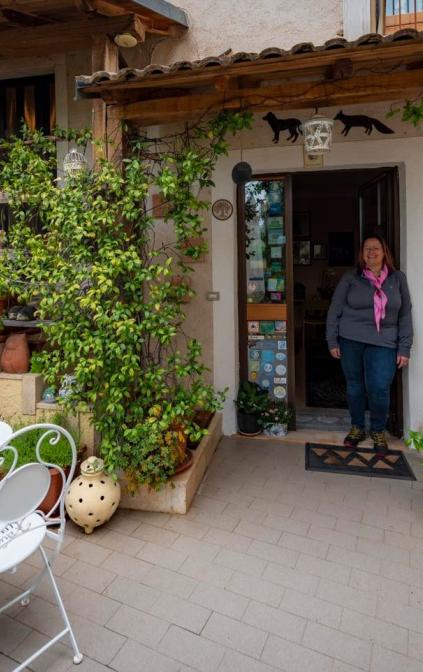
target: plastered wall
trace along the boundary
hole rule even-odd
[[[343,0],[304,0],[300,2],[292,0],[182,0],[178,4],[188,13],[191,24],[190,30],[182,39],[162,41],[154,50],[152,62],[159,63],[168,63],[179,60],[192,60],[211,55],[220,55],[228,49],[235,51],[257,52],[271,46],[275,46],[288,49],[298,42],[310,41],[317,45],[337,36],[342,27]]]

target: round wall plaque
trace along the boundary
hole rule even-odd
[[[233,212],[233,207],[230,201],[223,199],[219,199],[214,202],[212,206],[212,213],[215,218],[221,221],[226,220],[230,218]]]

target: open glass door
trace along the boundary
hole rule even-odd
[[[400,269],[400,225],[399,202],[399,177],[397,168],[388,168],[385,172],[361,186],[359,190],[360,236],[360,241],[369,236],[377,235],[385,239],[393,254],[396,267]],[[391,433],[399,437],[403,436],[403,392],[402,371],[398,369],[391,390],[391,403],[388,424],[388,428]]]
[[[292,286],[292,218],[290,178],[286,176],[259,177],[239,187],[238,194],[238,275],[239,317],[239,355],[241,380],[251,380],[267,390],[272,398],[285,401],[292,407],[294,403],[295,377],[293,351]]]

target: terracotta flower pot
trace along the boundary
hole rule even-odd
[[[10,335],[7,338],[3,352],[1,356],[1,370],[7,373],[18,374],[26,373],[29,370],[30,354],[26,334],[20,333]]]
[[[55,468],[49,468],[50,476],[50,486],[46,496],[38,507],[43,513],[47,514],[58,501],[63,483],[63,481],[59,471]],[[69,475],[69,467],[64,467],[65,476]]]

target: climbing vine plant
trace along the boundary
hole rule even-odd
[[[72,374],[75,381],[63,402],[66,410],[92,410],[94,427],[101,433],[101,452],[111,473],[124,470],[132,489],[143,482],[158,488],[175,470],[181,431],[196,440],[202,435],[193,417],[197,408],[215,411],[224,397],[205,382],[205,368],[201,361],[201,345],[184,334],[184,303],[192,293],[188,279],[192,271],[190,262],[205,252],[203,216],[209,205],[201,198],[202,191],[212,185],[211,177],[218,158],[228,152],[227,134],[234,134],[251,123],[250,113],[224,114],[166,138],[152,139],[138,133],[128,134],[127,151],[121,166],[100,157],[93,170],[85,170],[61,180],[57,179],[56,139],[70,136],[57,132],[55,140],[35,131],[0,143],[0,189],[7,193],[13,217],[8,237],[8,252],[0,257],[0,286],[22,303],[38,298],[38,312],[48,347],[37,356],[37,364],[50,384],[59,385],[65,374]],[[166,236],[159,238],[151,198],[154,191],[165,205]],[[73,133],[70,138],[80,146],[88,141],[87,133]]]

